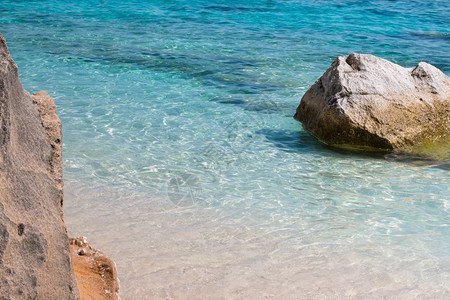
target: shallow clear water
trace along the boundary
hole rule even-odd
[[[31,92],[46,90],[55,98],[63,124],[64,142],[65,212],[70,235],[84,235],[116,261],[120,277],[122,299],[211,299],[382,298],[450,298],[450,177],[448,162],[413,163],[394,157],[365,156],[331,149],[320,144],[310,137],[292,117],[303,93],[324,71],[336,56],[353,52],[372,53],[408,67],[425,60],[450,75],[450,3],[445,1],[207,1],[0,1],[0,28],[19,67],[23,85]]]

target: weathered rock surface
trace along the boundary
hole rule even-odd
[[[294,118],[302,123],[305,129],[318,139],[330,145],[347,147],[390,150],[394,149],[407,150],[412,146],[441,139],[450,134],[450,78],[433,66],[423,62],[419,63],[416,67],[408,69],[372,55],[362,54],[349,54],[351,55],[338,57],[331,66],[311,87],[302,98]]]
[[[5,40],[0,33],[0,299],[78,299],[79,295],[73,270],[62,206],[63,202],[63,191],[61,149],[61,123],[57,116],[53,100],[43,91],[32,96],[24,90],[18,77],[18,70],[8,51]]]
[[[104,253],[91,247],[85,237],[70,238],[70,248],[76,277],[81,297],[82,300],[114,300],[119,299],[119,283],[114,262],[106,257]]]

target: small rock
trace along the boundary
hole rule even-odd
[[[120,299],[118,294],[119,288],[119,282],[116,269],[114,262],[107,257],[104,253],[99,250],[94,248],[90,245],[85,237],[81,237],[77,238],[70,238],[70,248],[72,255],[72,259],[79,290],[82,298],[97,299],[109,299],[113,300]]]

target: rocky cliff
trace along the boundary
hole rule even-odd
[[[0,299],[78,299],[79,295],[70,255],[67,232],[63,214],[63,191],[61,149],[61,122],[57,116],[53,100],[44,91],[32,96],[24,90],[19,79],[17,66],[10,56],[4,38],[0,34]]]
[[[328,144],[336,146],[368,149],[407,150],[411,147],[425,143],[437,141],[448,136],[450,132],[450,78],[434,66],[421,62],[416,67],[409,69],[405,68],[381,58],[365,54],[349,54],[351,55],[338,57],[324,74],[311,87],[303,96],[294,118],[302,122],[304,128],[318,139]]]
[[[46,92],[39,92],[33,95],[24,90],[18,77],[18,68],[8,52],[5,40],[0,33],[0,300],[7,299],[118,299],[119,282],[114,262],[106,257],[104,253],[91,247],[84,238],[70,239],[70,248],[63,213],[62,144],[61,123],[57,115],[54,101]]]

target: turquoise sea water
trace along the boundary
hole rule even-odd
[[[304,91],[326,70],[336,56],[355,52],[376,54],[408,68],[424,60],[450,75],[450,1],[209,1],[203,0],[181,1],[1,1],[0,5],[0,29],[19,68],[24,87],[31,92],[45,90],[55,97],[64,132],[65,213],[70,234],[86,236],[116,261],[120,274],[122,299],[227,299],[418,298],[448,299],[450,295],[450,176],[448,163],[412,163],[376,156],[360,155],[334,150],[322,145],[309,136],[292,117]]]

